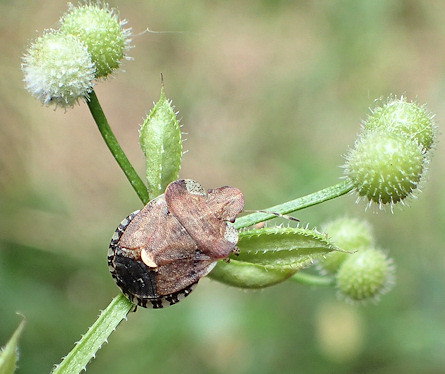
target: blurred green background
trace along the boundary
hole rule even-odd
[[[376,98],[403,94],[428,106],[442,126],[445,116],[445,2],[408,0],[290,1],[283,0],[231,1],[117,1],[112,2],[134,30],[132,60],[123,65],[125,72],[97,85],[97,94],[124,149],[141,174],[145,165],[138,143],[138,125],[159,95],[161,71],[164,76],[166,91],[179,110],[187,140],[181,176],[196,179],[209,188],[227,184],[239,187],[245,192],[247,209],[261,209],[320,189],[338,182],[343,155],[353,143],[361,121]],[[349,195],[296,214],[305,223],[318,227],[326,221],[346,214],[365,218],[374,226],[377,242],[396,260],[398,285],[376,305],[352,306],[337,300],[334,290],[312,288],[289,282],[257,292],[245,292],[204,279],[189,299],[167,310],[140,310],[123,323],[89,366],[88,373],[336,373],[445,373],[445,257],[444,252],[445,195],[443,191],[445,161],[441,142],[436,150],[428,180],[418,200],[413,200],[410,208],[374,214]],[[118,291],[106,268],[106,251],[112,233],[121,219],[141,205],[104,145],[84,103],[66,111],[44,107],[24,91],[20,66],[25,47],[46,28],[55,27],[66,6],[65,1],[1,1],[0,31],[0,345],[4,344],[20,321],[17,311],[25,315],[28,323],[21,341],[20,373],[45,373],[67,353]],[[139,34],[145,29],[184,32],[171,34]]]

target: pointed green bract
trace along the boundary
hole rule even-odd
[[[0,374],[11,374],[15,372],[16,368],[16,364],[18,360],[18,341],[24,327],[25,321],[23,320],[18,327],[4,348],[0,351]]]
[[[323,235],[315,231],[301,228],[288,228],[273,227],[239,232],[238,248],[241,250],[239,256],[232,256],[229,263],[220,261],[210,274],[211,278],[233,286],[244,288],[262,288],[282,282],[300,270],[311,265],[326,254],[334,251],[338,248]]]
[[[178,178],[181,164],[182,152],[182,145],[180,125],[171,102],[166,96],[162,87],[160,98],[148,115],[140,129],[140,144],[146,158],[146,175],[148,183],[148,189],[151,199],[163,193],[167,185]]]

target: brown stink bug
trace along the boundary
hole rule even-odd
[[[143,307],[162,308],[177,303],[189,294],[200,278],[208,274],[216,264],[217,260],[227,258],[236,248],[238,233],[232,224],[244,206],[244,197],[239,189],[227,186],[205,191],[197,181],[182,179],[170,183],[163,194],[149,202],[142,210],[133,213],[123,220],[114,233],[109,247],[108,263],[111,274],[122,291],[132,302]]]

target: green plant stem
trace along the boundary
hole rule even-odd
[[[337,184],[316,192],[296,199],[291,201],[262,210],[283,214],[287,214],[312,206],[316,205],[343,195],[349,192],[353,189],[353,184],[347,180]],[[248,227],[277,217],[273,214],[259,213],[254,213],[238,218],[234,224],[237,229]]]
[[[119,165],[144,205],[149,202],[149,195],[146,186],[133,167],[122,149],[110,127],[106,117],[103,111],[96,95],[93,90],[88,97],[87,104],[100,132],[111,153]]]
[[[294,281],[305,285],[318,286],[330,286],[334,284],[334,279],[330,277],[325,277],[314,275],[308,274],[304,272],[298,272],[291,277],[288,279],[294,280]]]
[[[76,374],[84,370],[89,361],[93,358],[104,342],[106,342],[109,335],[115,330],[119,323],[120,323],[134,306],[122,293],[114,298],[107,308],[103,310],[96,321],[76,344],[74,348],[64,358],[61,363],[54,368],[52,374]]]

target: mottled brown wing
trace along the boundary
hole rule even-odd
[[[165,198],[168,209],[177,219],[195,241],[201,251],[212,259],[219,259],[226,258],[232,251],[235,247],[238,239],[237,231],[225,221],[225,217],[233,214],[232,210],[233,204],[228,204],[229,209],[229,213],[224,212],[223,192],[213,192],[210,200],[200,184],[192,180],[178,180],[168,185],[165,194]],[[228,188],[224,188],[225,193],[229,192]]]

